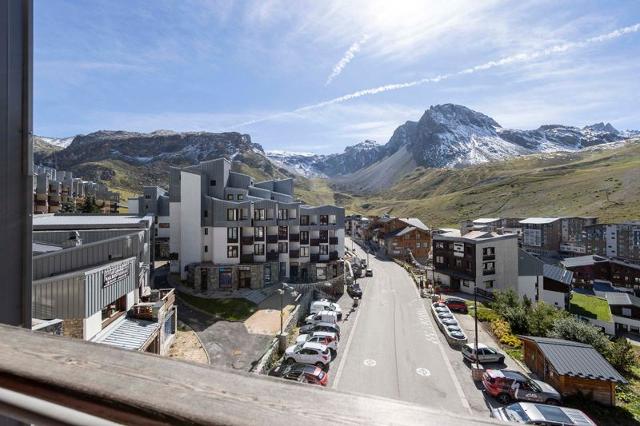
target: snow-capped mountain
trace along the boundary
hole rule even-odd
[[[342,154],[297,156],[279,152],[276,159],[270,153],[268,157],[292,171],[303,170],[306,176],[319,175],[334,176],[351,174],[379,163],[381,167],[388,168],[390,163],[397,166],[397,159],[401,157],[412,162],[417,166],[432,167],[461,167],[536,153],[575,151],[598,145],[605,147],[635,136],[640,136],[640,132],[634,131],[620,132],[609,123],[600,122],[582,128],[560,125],[545,125],[533,130],[506,129],[490,117],[461,105],[445,104],[430,107],[417,122],[408,121],[397,128],[386,145],[380,145],[367,141],[348,147]],[[395,155],[394,161],[382,161]]]
[[[41,141],[54,146],[62,148],[65,148],[71,144],[74,138],[75,137],[57,138],[39,136],[35,136],[35,138],[37,138]]]

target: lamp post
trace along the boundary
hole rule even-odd
[[[282,354],[286,348],[287,339],[284,333],[284,311],[283,313],[284,307],[284,297],[285,289],[289,290],[293,290],[292,287],[282,282],[281,288],[278,291],[280,295],[280,333],[278,337],[279,349]]]

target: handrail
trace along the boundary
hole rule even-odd
[[[436,424],[447,426],[461,426],[477,424],[496,424],[488,418],[470,418],[428,407],[377,397],[326,390],[315,386],[286,382],[279,379],[201,365],[64,337],[58,337],[0,324],[0,387],[113,421],[128,424],[206,424],[210,425],[269,424],[326,424],[327,412],[331,413],[331,423],[338,424]]]

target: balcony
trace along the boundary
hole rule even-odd
[[[320,242],[320,240],[316,238],[317,239],[312,238],[311,240],[310,238],[310,245],[313,246],[319,246]]]
[[[338,253],[337,251],[333,251],[329,253],[329,260],[338,260],[339,258]]]
[[[310,262],[314,262],[315,263],[319,262],[320,258],[318,253],[314,253],[310,254]]]
[[[338,243],[338,237],[330,237],[329,240],[329,244],[333,245],[337,245]]]
[[[283,241],[288,241],[288,234],[278,234],[278,240]]]
[[[289,253],[289,257],[293,259],[295,259],[299,258],[299,250],[290,250]]]
[[[309,245],[309,239],[307,238],[305,239],[300,239],[300,244],[303,245]]]
[[[328,241],[328,237],[320,237],[319,240],[319,242],[323,244],[327,244],[329,240]]]
[[[254,237],[252,236],[242,236],[241,239],[241,244],[246,245],[252,245],[254,242]]]
[[[289,236],[289,241],[292,242],[299,242],[300,240],[300,234],[294,234],[290,233]]]
[[[266,260],[269,261],[278,261],[279,259],[279,253],[275,251],[271,251],[266,253]]]
[[[278,236],[276,235],[267,235],[266,238],[266,242],[269,243],[278,243]]]
[[[495,273],[495,269],[486,269],[484,270],[483,271],[483,276],[492,275],[496,274]]]
[[[240,258],[240,262],[243,263],[253,263],[254,261],[254,255],[252,254],[241,254]]]
[[[235,238],[229,238],[228,236],[227,241],[227,243],[230,244],[234,244],[238,243],[238,239],[237,237]]]

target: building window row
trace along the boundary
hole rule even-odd
[[[227,246],[227,258],[238,258],[238,246],[234,245],[231,245]]]

